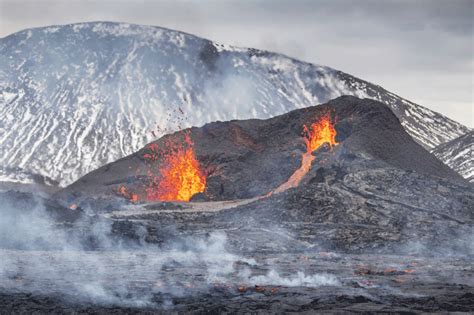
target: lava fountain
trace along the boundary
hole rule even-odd
[[[185,140],[183,145],[174,145],[163,157],[159,171],[156,176],[149,172],[149,176],[152,180],[146,189],[146,196],[147,200],[171,201],[189,201],[193,195],[204,191],[206,186],[206,177],[200,166],[199,162],[196,158],[194,153],[193,144],[189,134],[185,134]],[[144,157],[150,159],[151,154]]]
[[[306,145],[306,152],[302,154],[302,160],[301,167],[293,173],[291,177],[284,183],[278,187],[272,192],[269,194],[282,192],[290,188],[297,187],[305,175],[307,174],[311,167],[313,161],[315,157],[312,152],[319,148],[322,144],[327,143],[331,146],[338,144],[335,139],[336,135],[336,131],[331,121],[331,116],[329,112],[322,116],[315,122],[308,127],[304,124],[303,130],[303,134]]]

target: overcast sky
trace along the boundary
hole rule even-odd
[[[473,37],[474,1],[470,0],[391,1],[387,0],[342,0],[314,1],[281,0],[253,1],[201,0],[192,1],[84,0],[0,0],[0,38],[24,28],[89,21],[116,21],[161,26],[190,33],[222,43],[264,49],[278,52],[310,62],[330,66],[379,85],[403,97],[432,109],[474,128],[473,89],[474,58],[473,53],[474,41]]]

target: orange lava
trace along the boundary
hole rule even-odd
[[[129,201],[135,202],[139,201],[139,196],[136,194],[128,191],[126,187],[124,186],[120,186],[118,189],[118,194],[125,198],[131,200]]]
[[[238,286],[237,289],[239,292],[243,293],[247,291],[247,287],[243,286]]]
[[[335,138],[337,133],[331,121],[330,113],[328,112],[322,116],[315,122],[308,127],[306,125],[302,128],[307,150],[302,156],[302,160],[301,167],[292,174],[288,181],[284,183],[274,190],[273,193],[279,193],[291,188],[297,187],[303,178],[309,171],[315,156],[312,155],[312,152],[319,148],[322,144],[327,143],[332,147],[337,144]]]
[[[336,131],[331,121],[330,113],[326,113],[328,114],[323,115],[319,120],[312,124],[309,128],[305,125],[304,130],[305,141],[308,154],[314,151],[317,149],[323,144],[327,142],[331,146],[338,144],[335,139],[336,135]]]
[[[187,133],[185,136],[185,144],[182,146],[177,145],[171,149],[169,153],[164,156],[159,171],[159,175],[152,179],[152,183],[146,190],[146,195],[148,200],[172,201],[189,201],[193,195],[204,191],[206,186],[206,177],[201,169],[198,161],[195,156],[193,148],[193,143]]]

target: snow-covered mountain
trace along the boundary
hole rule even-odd
[[[209,121],[251,118],[267,118],[295,109],[326,102],[330,99],[345,94],[376,99],[390,106],[411,136],[428,150],[468,132],[468,128],[446,117],[406,100],[375,85],[331,68],[299,61],[283,55],[253,49],[239,48],[222,45],[184,33],[156,27],[104,22],[94,22],[25,30],[0,39],[0,164],[5,168],[22,170],[47,176],[65,185],[97,167],[129,154],[166,132],[193,125],[200,126]]]
[[[474,182],[474,130],[446,143],[440,145],[431,151],[432,153],[442,161],[471,182]]]

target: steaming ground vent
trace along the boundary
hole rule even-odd
[[[307,174],[311,167],[313,161],[315,157],[312,153],[325,143],[328,143],[331,147],[337,144],[335,139],[337,134],[331,119],[330,113],[328,112],[320,117],[317,121],[308,126],[304,125],[303,133],[306,145],[306,152],[302,154],[302,159],[301,166],[288,180],[272,192],[277,193],[282,192],[290,188],[297,187],[305,175]]]

